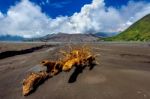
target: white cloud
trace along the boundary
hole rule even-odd
[[[2,19],[4,17],[2,13],[0,11],[0,19]]]
[[[61,16],[54,19],[53,19],[49,17],[45,14],[41,12],[41,8],[33,3],[27,0],[22,0],[22,1],[9,9],[6,15],[3,15],[0,11],[0,34],[3,35],[8,34],[13,35],[17,35],[27,37],[35,37],[44,35],[52,33],[62,32],[69,33],[91,33],[95,32],[104,31],[112,32],[121,31],[125,29],[136,21],[144,16],[149,13],[150,13],[150,3],[142,2],[136,2],[130,1],[127,6],[122,6],[121,9],[116,9],[112,7],[106,7],[104,1],[102,0],[93,0],[92,4],[87,4],[82,7],[80,12],[79,13],[75,13],[71,16],[70,17],[66,16]]]
[[[27,0],[24,0],[15,6],[11,7],[7,13],[8,14],[4,16],[4,17],[0,19],[0,34],[7,34],[14,35],[18,35],[26,37],[35,36],[40,36],[44,34],[45,33],[50,31],[49,27],[47,27],[47,23],[48,24],[50,20],[46,15],[42,13],[40,7],[35,5],[35,4],[32,3]]]

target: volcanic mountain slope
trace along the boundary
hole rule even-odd
[[[59,33],[57,34],[50,34],[43,37],[30,39],[29,41],[41,41],[56,42],[89,42],[96,41],[100,38],[92,34],[69,34],[63,33]]]
[[[116,36],[108,38],[106,38],[103,40],[110,41],[150,41],[150,14],[147,15],[138,21],[136,22],[128,28],[128,29]]]

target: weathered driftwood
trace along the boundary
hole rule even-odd
[[[23,95],[25,96],[29,94],[31,92],[41,83],[45,81],[49,76],[46,72],[42,71],[37,73],[31,73],[30,76],[29,74],[27,78],[23,80]]]
[[[92,54],[90,50],[85,48],[80,48],[82,49],[76,49],[72,50],[69,52],[61,51],[61,54],[62,52],[64,56],[61,60],[57,61],[51,61],[45,60],[41,62],[42,66],[45,66],[46,67],[46,71],[34,72],[29,75],[25,80],[24,78],[23,85],[23,95],[27,95],[35,89],[40,83],[45,81],[48,77],[51,77],[57,74],[62,71],[70,71],[74,66],[77,67],[89,66],[93,64],[95,60],[95,56]]]
[[[50,76],[53,76],[57,74],[62,71],[62,66],[64,65],[60,62],[56,61],[57,62],[53,61],[51,61],[45,60],[41,62],[43,66],[46,66],[47,68],[47,74],[48,72]]]

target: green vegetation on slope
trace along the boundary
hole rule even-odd
[[[150,41],[150,14],[146,16],[141,19],[129,27],[128,29],[121,33],[116,36],[107,38],[104,38],[105,41]]]

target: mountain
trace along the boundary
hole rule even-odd
[[[105,41],[150,41],[150,14],[147,15],[141,19],[136,22],[132,25],[126,30],[116,36],[107,38],[104,38]]]
[[[100,38],[95,36],[96,35],[90,34],[71,34],[63,33],[59,33],[57,34],[50,34],[43,37],[37,38],[28,39],[27,41],[39,41],[54,42],[87,42],[96,41]]]
[[[0,41],[23,41],[25,39],[23,37],[17,36],[5,35],[1,35],[0,37]]]
[[[115,36],[119,33],[117,32],[100,32],[93,34],[98,37],[103,37],[101,38],[106,37],[110,37]]]

